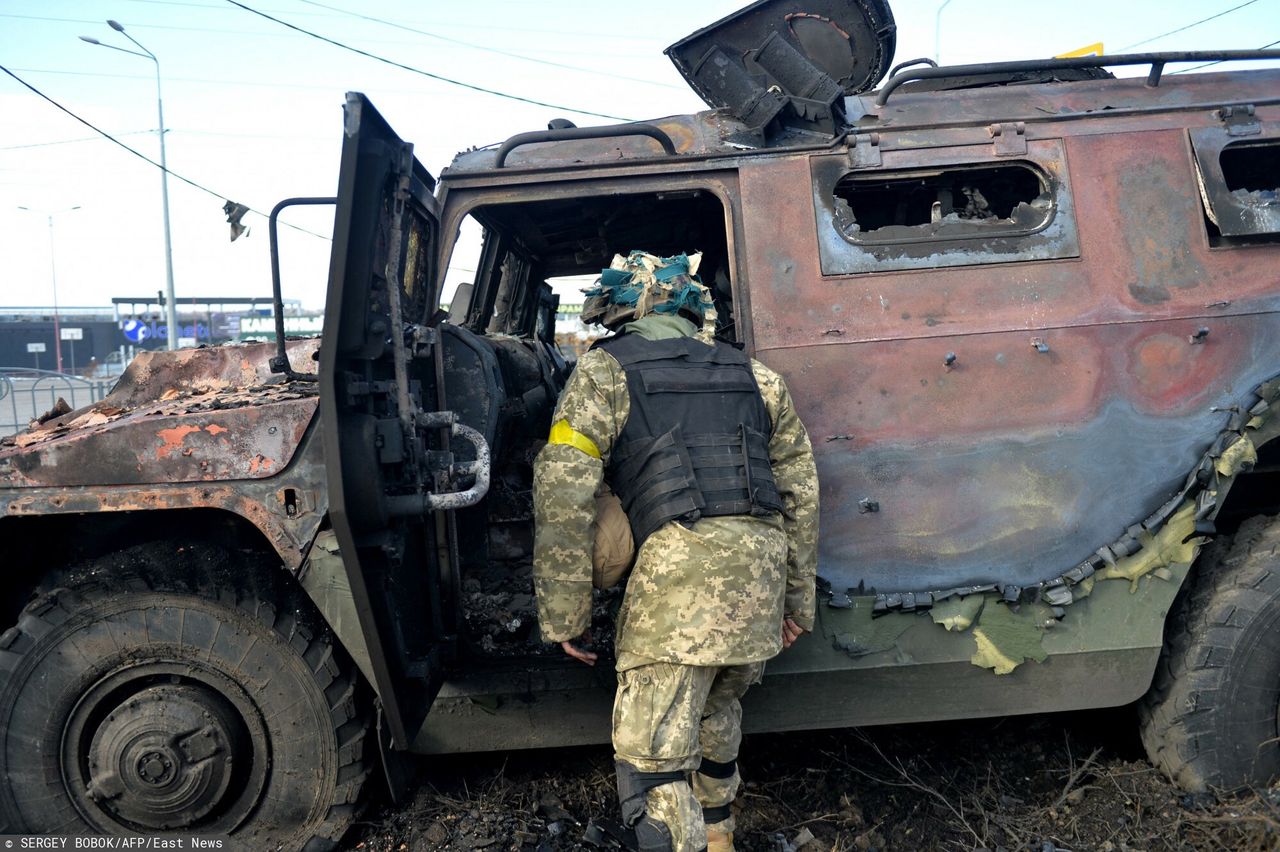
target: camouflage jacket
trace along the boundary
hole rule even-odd
[[[810,631],[814,620],[818,501],[817,475],[810,442],[781,377],[755,360],[751,363],[772,427],[769,448],[772,471],[785,507],[781,517],[732,516],[703,518],[689,526],[670,521],[644,541],[628,581],[618,627],[617,654],[696,665],[731,665],[769,659],[781,650],[780,627],[785,614]],[[543,639],[553,642],[576,638],[590,625],[594,498],[614,443],[627,421],[630,403],[624,371],[612,356],[600,349],[584,353],[559,400],[553,423],[565,421],[574,434],[571,442],[551,442],[538,454],[534,471],[535,536],[534,579]],[[649,315],[624,328],[652,339],[695,334],[693,323],[678,317]]]

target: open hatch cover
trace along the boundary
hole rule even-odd
[[[895,46],[895,23],[887,0],[761,0],[671,45],[665,51],[692,88],[713,108],[726,108],[761,139],[781,126],[835,134],[840,128],[843,97],[872,89],[882,78],[891,64]]]

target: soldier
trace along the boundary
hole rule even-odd
[[[696,278],[700,255],[659,258],[639,251],[615,259],[588,295],[582,318],[617,331],[582,356],[559,401],[548,443],[535,461],[535,584],[543,639],[559,642],[570,657],[594,665],[598,655],[584,647],[590,626],[595,495],[603,479],[617,493],[630,521],[637,552],[618,620],[613,740],[622,817],[640,850],[731,850],[734,823],[730,808],[740,782],[735,762],[741,738],[741,697],[762,675],[765,662],[814,627],[818,487],[811,445],[781,376],[713,336],[716,317],[709,290]]]

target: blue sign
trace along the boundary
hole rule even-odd
[[[137,319],[129,319],[121,322],[121,332],[130,343],[140,344],[147,340],[154,339],[168,340],[168,326],[159,324],[153,320],[149,322]],[[210,329],[205,323],[196,323],[191,325],[181,326],[179,336],[206,340],[210,340]]]
[[[148,325],[137,319],[131,319],[123,322],[121,327],[123,333],[127,340],[134,343],[140,343],[150,336],[151,330]]]

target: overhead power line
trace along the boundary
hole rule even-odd
[[[185,26],[154,24],[130,23],[131,28],[212,34],[225,34],[259,38],[290,38],[292,34],[276,31],[217,28],[206,26]],[[101,19],[73,18],[1,13],[0,18],[6,18],[47,22],[67,23],[100,24]],[[602,56],[614,61],[629,57],[652,57],[652,51],[638,53],[614,51],[591,51],[575,49],[575,54],[581,56]],[[419,46],[420,40],[408,40],[374,39],[365,41],[382,45]],[[508,30],[524,32],[553,32],[563,36],[572,34],[547,30],[521,30],[509,27],[488,27],[493,30]],[[523,57],[528,53],[554,53],[558,55],[564,52],[549,49],[541,50],[527,47],[524,54],[510,54]],[[219,1],[219,5],[211,7],[201,6],[219,11],[237,13]],[[339,18],[338,14],[324,14],[328,18]],[[606,73],[590,69],[583,69],[595,73]],[[469,45],[470,43],[458,41],[459,45]],[[622,79],[641,79],[622,77]],[[654,83],[665,86],[669,84]]]
[[[383,63],[445,83],[510,100],[578,114],[625,122],[634,120],[628,118],[595,112],[542,101],[511,94],[450,78],[398,62],[340,42],[259,11],[235,0],[225,0],[232,5],[298,32],[332,45]]]
[[[629,32],[609,31],[567,30],[562,27],[543,28],[523,26],[505,26],[491,22],[469,24],[454,20],[446,21],[433,21],[432,26],[460,29],[482,30],[486,32],[497,31],[507,31],[525,34],[534,33],[548,33],[566,36],[574,36],[598,40],[603,39],[622,41],[632,44],[644,42],[665,45],[665,40],[642,36]],[[210,3],[182,2],[176,0],[124,0],[124,2],[140,3],[155,6],[176,6],[212,10],[231,11],[219,0]],[[287,10],[266,8],[261,11],[272,13],[304,15],[310,17],[334,18],[342,16],[294,9]]]
[[[129,26],[142,29],[209,34],[222,34],[269,39],[290,38],[289,34],[272,29],[256,31],[243,29],[220,28],[208,26],[189,26],[158,24],[136,24],[131,22]],[[100,24],[101,19],[60,17],[6,13],[0,13],[0,18],[61,23]],[[377,44],[392,45],[419,45],[419,40],[376,40]],[[232,11],[222,6],[218,6],[219,11]],[[335,15],[326,17],[339,17]]]
[[[166,84],[173,82],[182,82],[215,85],[220,87],[235,86],[262,87],[277,89],[317,90],[331,93],[336,89],[334,85],[288,83],[272,80],[245,80],[229,78],[197,78],[165,74],[164,80]],[[138,74],[106,73],[95,71],[76,71],[57,69],[25,67],[11,69],[16,72],[102,78],[138,80],[154,80],[154,75]],[[380,89],[380,91],[420,94],[420,89]]]
[[[93,141],[102,141],[100,136],[84,137],[73,139],[59,140],[0,147],[0,150],[13,150],[37,148]],[[139,135],[153,133],[155,130],[140,130],[117,134],[120,136]]]
[[[543,65],[572,71],[679,90],[684,88],[667,83],[543,59],[463,40],[416,28],[393,21],[322,3],[315,0],[298,0],[308,5],[328,10],[452,44]]]
[[[270,36],[274,35],[267,33],[256,33],[243,30],[235,30],[206,27],[151,24],[131,24],[129,25],[140,29],[147,29],[203,33],[215,33],[254,36],[252,35]],[[100,19],[60,17],[6,13],[2,13],[0,18],[63,23],[98,24],[102,23]]]
[[[1187,73],[1193,71],[1220,64],[1227,60],[1220,60],[1189,67],[1191,68],[1180,69],[1170,72],[1171,75],[1176,74]],[[1256,49],[1260,50],[1264,50],[1275,46],[1280,45],[1280,40],[1277,40]]]
[[[1,64],[0,70],[29,90],[61,111],[109,141],[142,160],[163,171],[178,180],[221,200],[226,201],[228,197],[169,169],[121,141],[111,134],[99,128],[35,87]],[[331,238],[302,227],[285,222],[281,222],[287,227],[326,240]],[[267,214],[249,207],[250,211],[266,218]]]
[[[1258,0],[1246,0],[1248,1],[1210,16],[1175,29],[1120,48],[1117,52],[1124,52],[1135,47],[1141,46],[1168,36],[1182,32],[1258,2]]]

